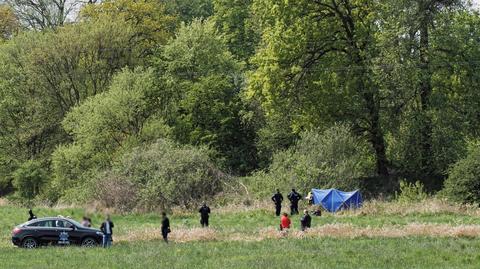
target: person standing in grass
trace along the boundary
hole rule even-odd
[[[111,220],[109,215],[107,215],[105,220],[101,225],[100,229],[103,233],[103,240],[102,244],[104,248],[109,247],[111,246],[112,242],[112,237],[114,225],[112,221]]]
[[[275,194],[272,196],[271,200],[274,202],[276,211],[276,216],[280,216],[281,210],[281,206],[283,199],[283,197],[279,190],[280,189],[277,189]]]
[[[209,225],[209,215],[211,212],[210,208],[209,208],[205,202],[203,202],[203,204],[201,208],[199,209],[200,217],[201,215],[200,223],[202,226],[203,227],[208,227]]]
[[[300,221],[301,225],[301,230],[304,231],[308,228],[312,227],[311,226],[311,216],[309,214],[308,210],[304,210],[304,215],[302,217]]]
[[[165,242],[168,243],[168,234],[171,232],[169,219],[168,218],[165,212],[162,212],[162,223],[161,228],[162,236]]]
[[[291,220],[288,218],[288,214],[287,213],[283,213],[282,218],[281,216],[280,229],[282,231],[286,229],[290,229],[291,224]]]
[[[298,203],[301,199],[301,195],[294,189],[291,190],[293,191],[288,194],[288,199],[290,200],[291,204],[291,215],[297,214],[299,213],[298,208]]]

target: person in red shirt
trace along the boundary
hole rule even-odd
[[[288,218],[288,214],[287,213],[283,213],[282,218],[281,216],[280,230],[289,229],[291,224],[291,220]]]

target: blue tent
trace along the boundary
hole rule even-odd
[[[324,209],[330,212],[336,212],[343,209],[357,208],[361,207],[362,203],[362,198],[361,193],[357,190],[350,192],[345,192],[334,189],[328,189],[324,190],[320,189],[312,189],[313,201],[314,204],[318,205],[318,204],[322,205]]]

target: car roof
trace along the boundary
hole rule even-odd
[[[54,221],[61,220],[72,221],[71,219],[63,217],[41,217],[43,218],[39,218],[33,219],[22,224],[24,225],[34,223],[39,221],[43,221],[54,220]]]

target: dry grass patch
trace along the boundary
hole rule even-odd
[[[445,200],[431,198],[420,202],[405,203],[380,201],[376,200],[366,201],[360,209],[349,211],[341,211],[335,214],[335,216],[362,216],[366,215],[370,216],[389,215],[393,215],[404,216],[412,214],[457,214],[473,216],[480,216],[480,208],[475,205],[470,205],[452,204]]]
[[[174,229],[168,238],[173,241],[183,243],[197,241],[240,241],[255,242],[270,239],[292,238],[296,239],[311,238],[357,238],[364,237],[373,238],[377,237],[394,238],[399,238],[415,236],[438,237],[480,237],[480,225],[465,225],[453,226],[445,224],[423,224],[413,223],[403,226],[367,227],[359,227],[349,224],[329,224],[312,228],[304,232],[295,229],[291,229],[287,231],[280,231],[272,227],[262,229],[253,234],[244,234],[236,232],[221,234],[214,229],[210,228],[196,228],[190,229],[184,228]],[[123,235],[116,236],[116,240],[121,241],[139,241],[162,240],[161,231],[157,228],[139,230],[132,230]]]
[[[176,229],[172,229],[172,231],[169,235],[169,240],[177,242],[205,241],[211,241],[219,239],[217,233],[214,229],[208,228],[194,228],[190,229],[186,228],[180,228]],[[116,236],[115,235],[115,239],[119,241],[144,241],[159,240],[163,240],[160,228],[147,228],[140,230],[132,230],[128,231],[124,234]]]
[[[373,237],[397,238],[413,236],[446,237],[480,237],[480,225],[465,225],[455,226],[440,224],[419,224],[414,223],[404,226],[369,227],[358,227],[348,224],[330,224],[312,228],[304,232],[296,230],[291,230],[284,233],[272,228],[265,229],[260,232],[258,237],[265,239],[280,238],[290,238],[321,237],[346,238]]]

